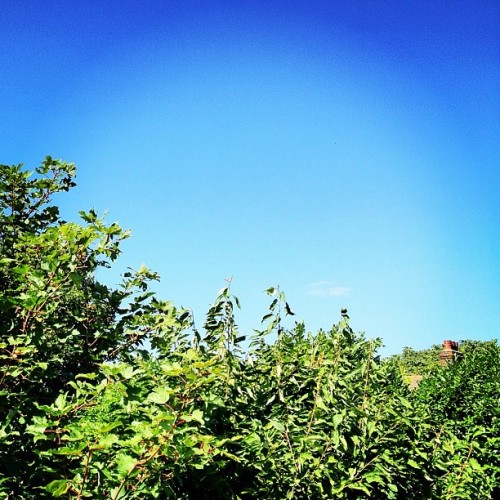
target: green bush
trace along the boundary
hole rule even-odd
[[[464,358],[448,367],[436,367],[430,376],[424,378],[414,395],[414,403],[429,411],[429,421],[434,432],[439,428],[441,460],[445,463],[438,466],[438,483],[443,490],[443,498],[490,498],[497,498],[500,493],[500,410],[499,402],[500,388],[500,347],[496,341],[481,342],[463,341],[461,349]]]
[[[97,269],[110,266],[119,254],[121,241],[129,235],[116,224],[107,224],[92,210],[81,214],[81,224],[64,222],[50,202],[52,194],[71,189],[75,167],[48,157],[32,175],[18,166],[0,166],[0,288],[0,359],[0,494],[8,498],[34,499],[56,496],[70,498],[235,498],[335,498],[354,499],[488,498],[498,494],[499,475],[498,442],[499,346],[495,343],[465,343],[463,360],[450,366],[432,368],[417,390],[409,391],[398,360],[380,361],[376,351],[382,343],[352,331],[346,311],[332,329],[311,334],[301,323],[286,331],[282,326],[282,316],[293,314],[281,290],[268,288],[271,304],[260,329],[247,339],[238,330],[234,312],[240,303],[228,287],[222,289],[208,312],[202,331],[196,329],[190,312],[158,299],[148,288],[157,275],[144,268],[124,274],[122,284],[114,290],[95,279]]]
[[[442,345],[434,345],[428,349],[420,350],[416,350],[410,347],[404,347],[403,352],[402,353],[391,356],[389,360],[398,364],[403,374],[407,377],[418,375],[419,376],[425,376],[434,368],[439,365],[440,361],[439,356],[443,349]]]

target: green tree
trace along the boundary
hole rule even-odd
[[[0,365],[0,471],[3,489],[20,498],[27,498],[34,487],[46,483],[47,471],[37,465],[41,458],[34,456],[31,440],[24,430],[28,421],[41,412],[38,406],[51,403],[58,394],[72,389],[67,385],[80,373],[96,372],[100,363],[125,358],[130,354],[132,347],[139,345],[151,327],[144,322],[137,322],[137,317],[149,310],[148,282],[157,277],[145,269],[126,275],[121,287],[113,290],[95,279],[97,269],[108,267],[118,257],[120,244],[129,234],[114,223],[108,225],[92,210],[80,213],[82,224],[65,222],[60,217],[58,208],[50,203],[54,194],[67,191],[74,185],[75,166],[49,157],[32,173],[19,166],[0,165]]]

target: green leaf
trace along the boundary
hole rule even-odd
[[[262,445],[262,442],[260,437],[257,433],[253,432],[244,438],[244,442],[248,449],[254,452],[261,449]]]
[[[163,405],[164,404],[169,400],[170,396],[172,393],[172,389],[163,387],[156,387],[153,392],[148,395],[147,400],[154,403]]]
[[[54,451],[54,454],[58,455],[69,456],[77,456],[82,455],[82,451],[87,447],[85,443],[79,443],[79,444],[72,446],[62,447]]]
[[[372,494],[371,493],[367,486],[361,483],[353,483],[349,485],[350,490],[351,489],[358,490],[362,491],[368,495]]]
[[[137,463],[137,460],[133,457],[124,453],[120,453],[116,459],[117,469],[121,477],[125,477],[133,470]]]
[[[277,430],[281,432],[283,432],[285,431],[285,427],[283,423],[277,420],[273,419],[272,419],[266,427],[270,426]]]
[[[105,434],[111,431],[112,430],[122,426],[122,422],[118,421],[114,421],[114,422],[107,423],[97,428],[96,431],[99,434]]]
[[[60,415],[64,414],[69,407],[68,407],[67,403],[66,394],[60,394],[56,399],[54,403],[55,408],[58,410],[58,414]]]
[[[135,370],[133,366],[127,365],[121,369],[120,374],[125,380],[131,379],[136,374],[141,371],[139,370]]]
[[[69,489],[71,485],[67,480],[62,479],[60,480],[55,480],[49,483],[45,488],[46,490],[54,496],[61,496],[65,494]]]
[[[197,409],[195,409],[191,415],[192,420],[196,421],[201,424],[203,425],[204,424],[203,413],[201,410]]]
[[[344,416],[343,414],[334,414],[332,418],[332,423],[335,428],[337,428],[343,420]]]
[[[78,379],[82,379],[80,378],[87,379],[95,379],[98,375],[95,373],[79,373],[81,374],[77,374],[75,378]]]
[[[380,473],[374,472],[369,472],[369,473],[363,476],[363,479],[370,483],[375,482],[382,484],[386,483],[385,482],[382,475]]]

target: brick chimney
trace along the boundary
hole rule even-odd
[[[444,366],[448,364],[452,364],[456,360],[457,360],[460,354],[459,349],[459,343],[455,341],[449,340],[445,340],[443,344],[443,349],[440,355],[440,363]]]

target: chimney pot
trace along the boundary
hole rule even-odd
[[[460,353],[459,354],[458,347],[458,342],[450,340],[445,340],[443,343],[443,349],[440,355],[440,363],[444,366],[455,361]]]

